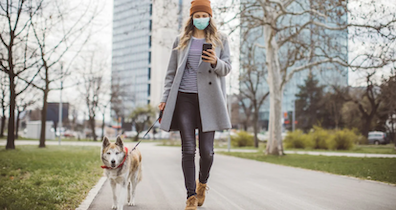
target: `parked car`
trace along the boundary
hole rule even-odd
[[[371,144],[379,145],[380,144],[385,144],[389,143],[389,139],[388,139],[386,134],[385,132],[377,131],[370,131],[368,135],[368,143]]]

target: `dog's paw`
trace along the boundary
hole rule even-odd
[[[128,202],[128,206],[135,206],[135,202]]]
[[[114,205],[113,203],[112,208],[113,209],[117,209],[117,205]]]

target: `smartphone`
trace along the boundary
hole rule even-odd
[[[204,43],[203,46],[202,56],[203,55],[207,56],[207,55],[203,53],[203,51],[205,51],[209,49],[212,49],[212,44],[208,43]],[[202,58],[202,60],[206,60],[208,59]]]

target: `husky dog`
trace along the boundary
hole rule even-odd
[[[141,181],[142,177],[142,173],[141,164],[142,157],[140,152],[137,148],[129,149],[126,146],[125,148],[122,139],[118,136],[115,143],[110,142],[108,138],[104,137],[102,144],[101,151],[101,159],[104,165],[105,166],[100,166],[104,169],[104,173],[110,181],[111,186],[113,195],[113,202],[112,209],[122,210],[125,203],[126,193],[128,196],[128,206],[135,206],[135,191],[137,184]],[[121,189],[117,197],[116,190],[116,186],[118,183],[121,187]]]

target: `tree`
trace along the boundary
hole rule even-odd
[[[146,106],[134,108],[136,109],[131,113],[130,117],[132,120],[134,124],[137,134],[135,137],[135,141],[138,141],[139,137],[139,134],[144,130],[146,126],[150,126],[153,122],[153,120],[155,117],[155,110],[152,106],[148,105]]]
[[[262,29],[264,43],[260,46],[265,52],[265,64],[268,71],[267,82],[269,86],[270,98],[269,138],[266,150],[266,154],[282,155],[283,151],[281,134],[282,130],[282,111],[283,91],[285,86],[296,73],[310,69],[321,69],[316,67],[326,64],[334,64],[334,71],[340,66],[348,67],[353,70],[364,69],[375,69],[383,67],[396,61],[394,54],[395,28],[396,18],[389,8],[382,6],[380,11],[387,11],[380,20],[378,14],[373,11],[379,8],[373,8],[370,2],[360,3],[371,9],[360,10],[358,14],[349,12],[347,1],[337,0],[243,0],[240,5],[240,12],[234,18],[240,18],[243,26],[240,30],[253,30]],[[364,36],[381,43],[377,45],[376,50],[361,51],[349,61],[346,55],[347,46],[343,43],[337,42],[337,34],[331,32],[348,31],[351,38]],[[352,18],[352,22],[348,24],[348,17]],[[345,52],[342,56],[340,52]]]
[[[319,124],[323,121],[324,115],[324,107],[325,103],[324,98],[324,85],[319,85],[319,81],[310,73],[308,77],[305,81],[305,85],[298,85],[299,92],[296,96],[296,118],[298,122],[297,127],[305,131],[306,132],[310,130],[314,125]]]
[[[4,24],[0,34],[1,47],[0,56],[0,70],[7,74],[9,81],[9,108],[8,131],[6,149],[15,149],[15,118],[16,98],[30,86],[30,82],[36,77],[40,69],[36,64],[38,63],[37,54],[36,50],[31,48],[28,44],[30,35],[30,25],[34,17],[42,10],[43,0],[36,1],[32,0],[22,0],[18,1],[0,1],[0,16],[4,19]],[[24,81],[30,81],[25,84],[20,80],[22,78],[29,78]]]
[[[38,14],[35,19],[31,23],[31,27],[35,38],[36,46],[39,52],[42,70],[42,72],[39,76],[40,80],[36,82],[32,85],[43,92],[43,98],[40,141],[39,147],[45,147],[45,136],[48,101],[48,96],[50,91],[63,89],[63,87],[54,87],[53,84],[57,82],[63,82],[70,72],[73,66],[72,64],[83,48],[91,36],[91,32],[87,33],[93,20],[97,15],[98,6],[88,4],[83,12],[77,15],[73,14],[78,19],[71,21],[72,17],[67,14],[75,12],[74,8],[69,8],[61,2],[56,1],[47,2],[45,10]],[[75,50],[73,47],[74,45],[79,45]],[[92,7],[92,13],[90,13],[90,7]],[[65,56],[71,56],[68,58]]]
[[[85,73],[83,75],[84,83],[81,93],[83,96],[88,112],[88,121],[92,132],[93,140],[97,142],[97,136],[95,128],[96,128],[96,124],[95,120],[96,116],[101,104],[106,103],[106,97],[109,93],[107,90],[109,89],[106,83],[104,76],[104,72],[107,66],[106,63],[106,59],[101,59],[101,57],[97,57],[95,51],[92,51],[89,61],[84,63],[83,69],[85,69]]]
[[[347,90],[348,94],[347,95],[343,94],[340,90],[336,89],[339,95],[343,97],[344,101],[349,102],[353,102],[356,106],[360,113],[361,118],[358,120],[362,122],[361,123],[360,131],[365,137],[369,137],[368,136],[369,131],[373,128],[374,120],[378,115],[378,109],[383,100],[380,96],[380,88],[371,80],[374,73],[368,73],[366,77],[366,81],[367,85],[364,89],[362,88],[357,88],[353,91],[349,86]]]
[[[394,142],[396,149],[396,90],[396,75],[393,75],[387,79],[383,79],[383,81],[381,85],[381,96],[380,96],[383,102],[382,104],[384,108],[383,110],[384,110],[382,114],[385,115],[385,119],[384,126],[390,135],[390,139]]]
[[[258,127],[259,113],[260,109],[270,92],[266,92],[260,89],[260,83],[264,82],[265,74],[265,66],[261,63],[259,61],[256,56],[257,51],[255,45],[247,47],[247,49],[241,50],[245,57],[245,59],[242,59],[241,65],[242,69],[243,69],[239,79],[240,83],[240,94],[242,97],[240,101],[243,109],[246,116],[246,119],[248,122],[251,115],[253,119],[252,122],[254,134],[255,147],[258,147],[258,137],[257,139]],[[248,51],[245,54],[244,51]]]

